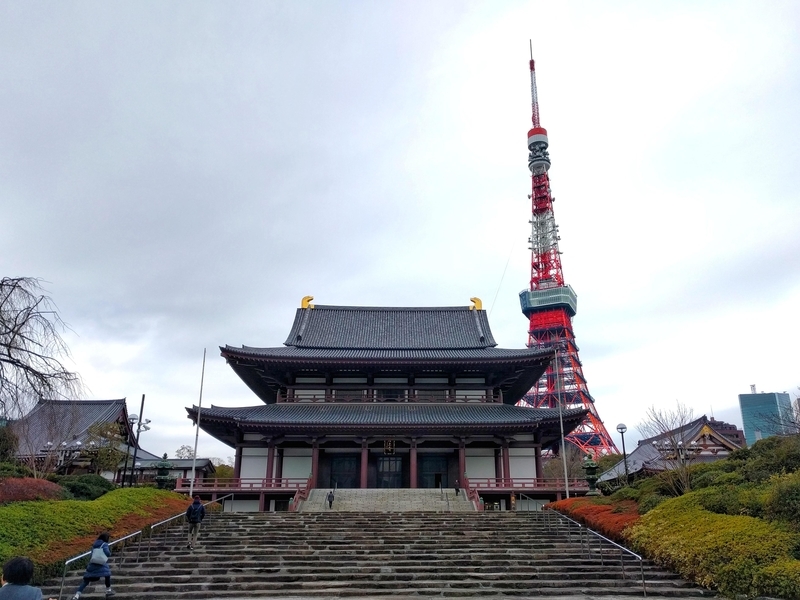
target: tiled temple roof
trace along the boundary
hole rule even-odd
[[[17,454],[28,456],[42,454],[49,441],[53,446],[56,451],[62,442],[73,443],[78,440],[83,444],[87,442],[90,427],[96,423],[126,422],[127,416],[125,399],[105,400],[52,400],[40,399],[32,410],[23,418],[12,423],[20,438],[20,447]]]
[[[301,348],[396,350],[447,350],[482,349],[497,346],[490,329],[486,312],[472,307],[435,307],[413,308],[334,306],[315,305],[314,308],[299,308],[285,345]]]
[[[268,431],[272,434],[285,433],[391,434],[432,433],[465,434],[486,432],[503,433],[527,433],[539,430],[547,430],[542,443],[549,443],[558,438],[559,416],[557,409],[536,409],[490,403],[428,404],[386,402],[341,404],[333,403],[287,403],[231,408],[213,406],[202,410],[200,417],[201,428],[225,442],[225,431]],[[573,429],[583,418],[586,413],[585,409],[568,409],[562,412],[565,429]],[[197,419],[197,407],[187,408],[189,418]]]

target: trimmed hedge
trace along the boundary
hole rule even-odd
[[[52,482],[43,479],[29,478],[10,478],[0,481],[0,504],[4,504],[13,502],[43,500],[56,500],[69,498],[69,494],[60,486]]]
[[[766,494],[763,502],[764,510],[764,517],[770,520],[786,522],[793,530],[800,531],[800,471],[788,475],[774,476],[770,481],[771,485],[769,490]]]
[[[94,500],[110,491],[116,489],[116,485],[99,475],[91,474],[65,476],[59,479],[58,483],[67,490],[78,500]]]
[[[800,563],[792,555],[800,545],[800,536],[779,525],[749,516],[712,513],[704,508],[702,493],[693,493],[666,501],[642,517],[640,521],[625,533],[634,549],[675,570],[683,576],[728,595],[745,594],[750,596],[763,595],[794,599],[800,598]]]
[[[11,477],[17,478],[18,477],[33,477],[33,472],[27,466],[14,462],[0,462],[0,479],[3,479]]]
[[[635,502],[628,500],[613,502],[607,498],[589,497],[576,497],[551,503],[547,507],[567,514],[571,518],[612,539],[617,540],[623,539],[623,531],[639,520],[638,508]]]

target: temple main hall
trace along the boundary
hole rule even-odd
[[[235,449],[235,479],[227,488],[254,493],[252,510],[281,510],[286,493],[295,488],[432,488],[468,485],[510,492],[542,488],[542,451],[554,446],[584,418],[584,409],[537,409],[516,405],[543,373],[553,357],[552,350],[498,348],[479,298],[473,298],[471,305],[452,307],[371,307],[315,305],[308,296],[301,303],[283,347],[224,346],[219,349],[229,365],[260,401],[258,405],[233,408],[213,406],[200,410],[200,428]],[[187,408],[188,416],[197,423],[199,407]]]

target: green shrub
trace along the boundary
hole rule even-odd
[[[794,575],[792,552],[800,541],[800,537],[768,522],[752,517],[715,514],[704,509],[701,500],[701,491],[665,501],[642,517],[628,532],[630,541],[635,549],[646,554],[658,562],[676,570],[685,577],[708,587],[716,587],[725,595],[766,595],[772,591],[768,584],[769,578],[765,573],[774,572],[787,592],[781,597],[800,598],[800,587]]]
[[[766,567],[759,572],[755,574],[753,583],[754,587],[762,591],[763,594],[774,597],[793,599],[800,598],[800,560],[782,559]]]
[[[702,463],[697,465],[693,465],[690,469],[690,485],[693,490],[723,483],[737,483],[744,480],[741,474],[735,473],[735,465],[726,460],[722,460],[711,463]]]
[[[671,484],[669,476],[662,473],[660,473],[653,476],[637,481],[636,485],[641,491],[641,497],[651,494],[657,494],[671,497],[675,495]]]
[[[0,479],[10,478],[33,477],[33,472],[27,467],[15,462],[0,462]]]
[[[60,478],[60,485],[72,493],[76,500],[94,500],[117,487],[114,484],[101,476],[93,474],[86,474],[82,475],[73,475]]]
[[[767,519],[775,521],[783,521],[796,531],[800,531],[800,471],[793,474],[773,477],[770,481],[770,487],[764,503],[764,515]]]
[[[695,492],[696,497],[703,509],[717,514],[728,515],[736,515],[740,514],[740,506],[738,493],[735,487],[731,486],[712,486],[714,487],[704,488]]]
[[[730,459],[747,481],[756,482],[764,482],[773,475],[785,473],[792,473],[800,470],[800,435],[783,437],[775,436],[758,441],[751,448],[738,450],[731,454]]]
[[[641,495],[641,491],[635,487],[629,486],[625,486],[614,492],[610,497],[611,501],[617,502],[625,500],[629,500],[638,501]]]
[[[713,485],[739,485],[745,483],[745,479],[743,475],[739,472],[728,472],[726,473],[719,473],[713,482]]]
[[[696,497],[704,509],[717,514],[740,515],[762,518],[764,512],[765,501],[770,489],[762,485],[748,484],[740,485],[717,485],[695,491]]]
[[[638,511],[640,515],[648,512],[669,498],[665,496],[658,494],[648,494],[643,500],[639,502],[638,507]]]

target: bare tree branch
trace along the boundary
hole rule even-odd
[[[686,426],[694,421],[693,409],[676,400],[675,410],[657,409],[654,405],[647,409],[644,421],[636,426],[644,439],[654,438],[652,442],[659,452],[658,469],[662,472],[661,476],[677,497],[690,490],[689,464],[692,457],[687,453],[692,440],[688,438]]]
[[[58,314],[55,304],[44,292],[40,280],[35,278],[0,278],[0,415],[13,419],[19,418],[32,408],[38,398],[61,399],[78,397],[82,391],[82,384],[78,374],[69,370],[62,361],[70,357],[69,350],[60,333],[68,329]]]

